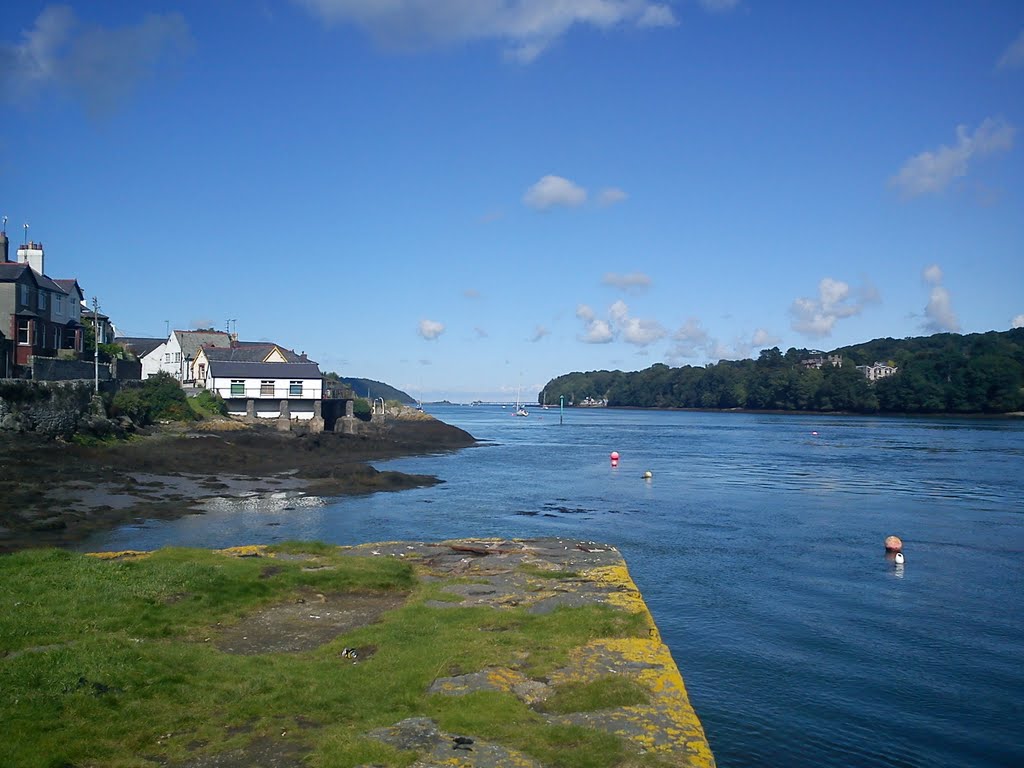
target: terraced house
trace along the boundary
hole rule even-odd
[[[78,357],[83,350],[84,330],[81,319],[83,291],[75,279],[53,279],[45,275],[44,251],[42,243],[27,242],[17,250],[17,261],[9,261],[9,243],[5,232],[0,237],[0,254],[4,258],[0,265],[0,329],[9,341],[11,349],[0,376],[18,376],[29,366],[29,358],[33,356],[58,357]]]

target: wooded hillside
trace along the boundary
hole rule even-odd
[[[588,398],[607,401],[608,406],[725,409],[915,413],[1004,413],[1024,411],[1024,328],[1007,331],[965,335],[947,334],[901,339],[883,338],[822,353],[842,356],[842,366],[834,367],[827,362],[820,368],[809,367],[802,362],[822,354],[812,350],[791,348],[783,354],[777,347],[761,351],[757,360],[722,361],[702,367],[686,366],[675,368],[659,363],[639,372],[606,371],[574,372],[550,380],[537,400],[556,404],[564,394],[566,404],[577,404]],[[897,367],[896,375],[871,383],[856,366],[882,362]]]

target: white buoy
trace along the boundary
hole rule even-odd
[[[646,479],[650,479],[654,476],[653,475],[651,471],[645,471],[643,474],[643,478]]]
[[[895,564],[900,565],[904,564],[905,558],[902,552],[897,552],[895,555]]]

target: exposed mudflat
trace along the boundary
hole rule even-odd
[[[143,519],[170,518],[202,513],[203,505],[213,499],[285,492],[333,496],[405,489],[438,483],[436,477],[376,471],[368,461],[454,450],[475,444],[474,438],[463,430],[433,419],[391,421],[380,427],[370,426],[360,435],[281,433],[265,425],[244,426],[235,421],[189,427],[166,426],[113,445],[84,446],[30,435],[0,434],[0,553],[38,546],[63,546],[79,541],[94,532]]]

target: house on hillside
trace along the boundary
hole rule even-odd
[[[318,405],[323,393],[322,375],[317,363],[309,361],[299,362],[273,362],[212,359],[209,355],[212,349],[205,349],[204,379],[197,383],[218,394],[224,399],[229,414],[265,418],[287,417],[293,419],[309,420],[318,415]],[[222,350],[217,350],[212,357],[217,358]]]
[[[829,365],[833,367],[842,367],[843,359],[841,355],[825,355],[825,353],[814,350],[808,350],[810,356],[801,360],[800,363],[803,367],[811,369],[822,369],[825,365]]]
[[[44,270],[44,251],[41,243],[29,242],[18,249],[16,262],[9,261],[9,244],[6,233],[0,233],[0,255],[4,259],[0,264],[0,330],[9,341],[11,349],[6,366],[0,375],[21,375],[28,369],[30,357],[79,356],[83,347],[83,327],[81,323],[81,289],[75,280],[56,281],[46,276]]]
[[[175,330],[169,336],[167,340],[141,357],[143,380],[162,372],[168,373],[184,386],[191,386],[195,384],[193,364],[200,350],[205,346],[226,348],[231,346],[232,338],[227,332],[207,331],[187,331]]]
[[[899,368],[880,362],[875,361],[874,365],[866,365],[856,366],[857,370],[862,372],[867,379],[872,382],[895,375]]]

